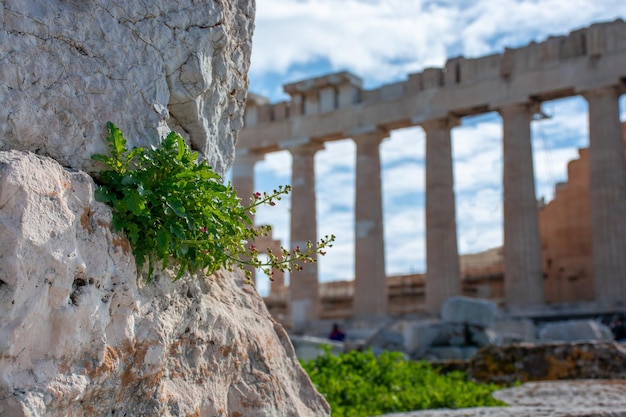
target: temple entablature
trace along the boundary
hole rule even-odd
[[[348,72],[343,72],[287,84],[283,88],[291,96],[291,100],[271,104],[253,95],[248,104],[245,129],[240,133],[238,147],[243,148],[272,151],[279,148],[278,143],[296,137],[312,137],[334,140],[347,138],[343,134],[359,128],[366,124],[372,124],[392,129],[414,126],[425,120],[444,118],[451,115],[461,117],[496,111],[503,106],[531,101],[544,101],[573,96],[601,86],[614,86],[623,88],[626,78],[626,24],[622,19],[573,31],[568,36],[556,36],[518,48],[507,48],[503,53],[475,58],[458,57],[449,59],[443,68],[427,68],[421,72],[409,75],[407,80],[388,84],[372,90],[362,89],[362,79]]]
[[[362,90],[362,79],[346,71],[284,85],[284,91],[292,97],[292,101],[295,105],[290,107],[290,115],[308,115],[329,112],[337,109],[350,107],[356,104],[360,101],[360,94]]]

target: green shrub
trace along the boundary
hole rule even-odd
[[[147,261],[149,265],[148,281],[152,276],[155,263],[160,262],[165,269],[173,259],[178,279],[186,272],[205,271],[208,275],[223,267],[231,270],[236,266],[250,266],[255,269],[261,268],[270,278],[274,269],[285,270],[302,269],[300,262],[315,262],[312,253],[324,254],[324,247],[331,247],[334,236],[326,237],[314,245],[309,242],[306,249],[296,248],[292,253],[281,247],[282,254],[268,253],[268,262],[263,262],[258,258],[259,252],[252,242],[257,236],[269,234],[270,226],[252,227],[249,215],[261,204],[272,205],[290,190],[290,186],[282,187],[270,194],[254,193],[249,206],[243,206],[230,184],[225,185],[222,180],[205,161],[199,161],[198,154],[189,149],[180,135],[172,131],[162,142],[160,147],[127,149],[123,133],[113,124],[108,122],[108,143],[112,156],[96,154],[91,157],[106,164],[110,169],[101,172],[99,178],[100,185],[96,191],[96,200],[111,205],[113,213],[112,227],[116,231],[125,233],[131,245],[139,271]],[[251,273],[248,267],[245,271],[248,277]]]
[[[359,417],[374,416],[387,413],[440,408],[458,408],[505,405],[490,395],[498,386],[491,384],[479,384],[468,381],[462,372],[456,371],[442,376],[426,362],[407,361],[399,352],[384,352],[377,358],[371,351],[363,352],[353,351],[334,357],[328,349],[325,354],[302,364],[320,393],[324,395],[331,407],[333,417]]]

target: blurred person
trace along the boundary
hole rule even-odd
[[[339,341],[343,341],[345,338],[345,333],[342,331],[337,323],[335,323],[330,333],[329,338],[331,340]]]

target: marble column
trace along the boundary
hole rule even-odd
[[[458,124],[457,120],[445,118],[425,122],[421,124],[426,134],[426,287],[426,308],[432,313],[438,315],[444,302],[447,298],[461,294],[460,267],[458,252],[453,172],[453,166],[451,150],[451,128]]]
[[[530,104],[522,103],[499,108],[503,126],[503,194],[504,240],[505,298],[507,307],[514,309],[542,304],[544,300],[542,258],[538,214],[538,204],[536,198],[531,137],[531,123],[533,112]]]
[[[291,210],[291,246],[292,250],[297,246],[305,250],[307,246],[307,241],[316,242],[317,238],[317,226],[314,157],[318,150],[323,149],[323,145],[309,143],[289,150],[292,155]],[[319,302],[317,265],[313,263],[302,263],[303,270],[290,272],[290,312],[294,331],[304,330],[313,322],[319,319]]]
[[[255,178],[254,169],[257,162],[264,159],[264,155],[244,150],[238,150],[233,164],[232,173],[232,185],[241,201],[244,206],[249,205],[252,200],[252,196],[255,191]],[[246,270],[250,271],[250,280],[256,283],[256,270],[250,266],[246,266]],[[248,213],[253,225],[254,227],[254,214]]]
[[[264,155],[262,154],[246,151],[239,151],[238,149],[234,162],[232,172],[232,184],[244,206],[250,204],[252,196],[255,191],[255,178],[254,169],[257,162],[264,159]],[[254,223],[254,217],[251,213],[250,218]]]
[[[355,212],[355,273],[353,307],[354,317],[358,319],[381,318],[387,315],[388,296],[387,283],[385,272],[381,176],[379,146],[382,140],[390,135],[387,131],[375,130],[370,132],[352,136],[356,146],[356,179]]]
[[[615,87],[606,87],[588,91],[583,94],[588,103],[589,129],[589,162],[592,236],[593,270],[595,294],[596,300],[605,304],[617,301],[626,303],[626,196],[624,150],[619,112],[619,93]]]

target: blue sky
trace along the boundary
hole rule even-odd
[[[250,72],[250,91],[267,97],[273,102],[288,99],[282,90],[282,84],[344,70],[360,75],[367,89],[400,80],[427,67],[443,67],[447,59],[462,55],[468,58],[502,52],[505,47],[518,47],[598,22],[626,18],[626,0],[257,0],[257,12]],[[459,251],[463,253],[479,252],[502,244],[502,190],[501,125],[499,115],[488,114],[464,119],[462,125],[452,130]],[[388,275],[425,271],[424,211],[424,133],[419,127],[394,131],[381,145],[383,184],[386,271]],[[319,262],[320,281],[353,279],[354,257],[354,219],[355,147],[351,140],[330,143],[316,155],[318,235],[335,234],[338,242]],[[577,149],[588,144],[586,104],[582,97],[544,103],[542,109],[550,118],[532,123],[537,198],[552,199],[554,183],[566,180],[566,163],[577,156]],[[267,155],[255,168],[257,190],[268,191],[291,181],[291,158],[287,151]],[[289,244],[289,198],[274,207],[261,208],[257,213],[257,223],[270,223],[274,230],[274,236]],[[626,98],[620,100],[622,120],[626,120]],[[258,283],[260,293],[267,292],[267,282],[261,278]]]

